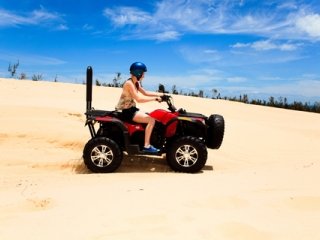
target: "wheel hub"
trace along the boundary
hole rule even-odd
[[[188,153],[184,153],[183,156],[186,160],[189,160],[190,158],[190,154]]]
[[[100,153],[98,157],[99,158],[105,160],[107,159],[107,157],[105,153]]]
[[[94,148],[91,153],[91,160],[95,165],[99,167],[103,167],[107,166],[111,163],[113,159],[113,155],[112,151],[108,146],[104,145],[99,145]]]
[[[198,158],[198,153],[196,149],[193,146],[189,145],[183,145],[177,149],[176,154],[176,160],[178,163],[180,165],[184,167],[190,167],[194,165],[197,162]]]

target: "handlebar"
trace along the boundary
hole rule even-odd
[[[172,97],[169,95],[163,94],[165,95],[160,96],[162,103],[163,101],[166,102]]]
[[[172,112],[176,112],[176,109],[174,105],[173,104],[172,97],[169,95],[164,94],[164,95],[159,98],[161,98],[161,102],[166,102],[168,106],[168,109]]]

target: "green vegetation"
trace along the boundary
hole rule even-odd
[[[17,69],[18,69],[20,62],[19,64],[19,60],[18,59],[17,63],[13,64],[12,66],[11,62],[8,67],[8,71],[10,72],[11,77],[15,77],[16,73],[17,73]]]
[[[11,77],[14,78],[17,76],[18,76],[17,70],[20,65],[20,61],[18,59],[17,63],[13,64],[9,63],[8,69],[8,73],[9,71]],[[43,75],[41,74],[33,74],[31,78],[34,81],[39,81],[43,80]],[[21,72],[19,77],[17,79],[24,80],[28,79],[27,74],[23,72]],[[58,79],[56,74],[54,81],[54,82],[58,82]]]
[[[212,89],[212,97],[206,96],[204,95],[204,91],[200,90],[197,92],[192,91],[188,93],[183,93],[182,90],[178,91],[176,85],[173,85],[171,94],[198,97],[202,98],[221,99],[232,101],[241,102],[247,104],[251,104],[265,106],[280,108],[293,110],[320,113],[320,102],[316,102],[312,104],[306,102],[304,103],[299,101],[295,101],[292,103],[288,103],[287,97],[280,97],[277,99],[271,96],[269,98],[267,102],[266,100],[254,99],[250,100],[247,94],[240,95],[239,97],[221,97],[221,95],[217,89]],[[123,83],[121,85],[120,81],[121,77],[121,73],[116,73],[116,77],[113,79],[113,83],[105,84],[100,84],[97,79],[96,81],[96,86],[118,87],[122,87]],[[168,93],[170,92],[165,92]]]
[[[124,83],[125,82],[121,83],[121,73],[119,72],[117,72],[115,77],[113,79],[112,83],[101,83],[97,78],[96,81],[96,86],[114,87],[122,87]]]
[[[197,93],[193,91],[186,93],[181,90],[179,92],[175,84],[174,86],[173,84],[171,94],[180,95],[190,96],[204,98],[218,99],[222,99],[231,101],[240,102],[247,104],[251,104],[265,106],[280,108],[294,110],[312,112],[316,113],[320,113],[320,102],[315,102],[315,103],[296,101],[289,103],[286,97],[281,97],[277,98],[270,96],[268,100],[254,99],[250,99],[247,94],[240,95],[239,97],[222,97],[217,89],[212,89],[212,96],[210,97],[205,95],[203,90],[199,90]],[[113,87],[122,87],[125,82],[121,82],[121,73],[117,72],[111,83],[102,83],[96,78],[96,86]],[[9,63],[8,70],[10,73],[10,75],[13,79],[17,74],[17,70],[20,64],[19,60],[14,64]],[[42,74],[33,74],[32,79],[34,81],[38,81],[43,80]],[[25,73],[21,72],[19,79],[23,80],[28,78]],[[56,74],[54,82],[58,82],[58,78]],[[85,84],[85,82],[82,83]]]
[[[252,99],[250,100],[248,95],[246,94],[241,95],[238,97],[221,97],[221,96],[217,89],[213,89],[212,91],[213,95],[212,95],[211,99],[222,99],[231,101],[240,102],[247,104],[251,104],[265,106],[280,108],[292,110],[311,112],[320,113],[320,102],[316,102],[312,104],[310,102],[306,102],[304,103],[300,101],[295,101],[291,103],[288,103],[288,101],[286,97],[280,97],[277,99],[271,95],[268,100]],[[184,93],[183,95],[189,96],[200,97],[204,97],[203,90],[199,90],[198,94],[194,92]],[[172,91],[172,94],[178,94],[178,92],[174,86],[174,91]],[[180,95],[182,95],[182,92],[180,92]],[[206,98],[210,98],[207,95]]]
[[[267,106],[286,109],[311,112],[320,113],[320,102],[316,102],[312,104],[307,102],[304,103],[300,101],[294,101],[293,103],[289,103],[287,102],[287,98],[283,97],[279,97],[278,100],[271,96],[268,101],[264,100],[256,99],[249,100],[248,95],[244,94],[245,95],[241,95],[237,98],[238,97],[228,97],[230,98],[225,97],[224,99],[232,101],[242,102],[248,104]]]
[[[204,95],[204,91],[200,90],[197,92],[192,91],[185,94],[182,90],[178,91],[176,85],[173,84],[171,94],[205,98],[217,99],[221,99],[249,104],[273,107],[286,109],[293,110],[320,113],[320,102],[316,102],[312,104],[306,102],[304,103],[299,101],[295,101],[292,103],[288,103],[287,97],[280,97],[277,99],[274,97],[270,96],[268,100],[252,99],[250,100],[247,94],[240,95],[239,97],[222,97],[220,93],[219,93],[217,89],[212,89],[212,96],[210,97]],[[121,85],[120,81],[121,77],[121,73],[116,73],[116,77],[114,78],[112,83],[100,83],[98,79],[96,81],[96,86],[117,87],[122,87],[123,83]],[[167,90],[166,93],[170,93]]]
[[[38,75],[34,74],[32,77],[33,82],[34,81],[38,81],[43,80],[43,78],[42,74],[36,74]]]

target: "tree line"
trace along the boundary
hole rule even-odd
[[[315,103],[296,101],[289,103],[287,97],[280,97],[276,98],[271,95],[268,100],[254,99],[249,98],[248,94],[243,94],[238,96],[229,97],[231,96],[222,96],[217,89],[212,89],[212,96],[205,95],[203,90],[184,92],[182,90],[178,91],[177,86],[173,85],[170,93],[169,90],[167,93],[178,95],[182,95],[195,97],[217,99],[222,99],[231,101],[240,102],[247,104],[251,104],[265,106],[280,108],[293,110],[320,113],[320,102],[313,102]],[[117,72],[111,83],[104,83],[99,81],[99,79],[96,79],[95,84],[96,86],[115,87],[122,87],[124,83],[120,80],[122,80],[121,73]],[[19,60],[14,64],[9,63],[8,69],[11,77],[17,77],[17,70],[20,64]],[[42,74],[32,74],[32,81],[38,81],[43,80]],[[22,72],[18,78],[22,80],[27,79],[27,75]],[[57,74],[53,82],[58,82]],[[82,83],[85,84],[85,82]]]
[[[254,99],[249,100],[249,98],[247,94],[243,94],[238,97],[225,97],[224,99],[232,101],[242,102],[242,103],[258,105],[265,106],[280,108],[292,110],[303,111],[309,112],[320,113],[320,102],[316,102],[312,103],[308,102],[294,101],[292,103],[288,103],[288,101],[286,97],[280,97],[276,98],[272,96],[270,96],[268,100]]]
[[[177,86],[173,85],[170,93],[168,90],[167,93],[178,95],[182,95],[195,97],[217,99],[221,99],[249,104],[273,107],[286,109],[293,110],[320,113],[320,102],[316,102],[312,103],[308,102],[295,101],[289,104],[287,97],[280,97],[276,98],[271,95],[268,100],[254,99],[249,98],[248,94],[242,94],[237,97],[235,96],[231,97],[227,96],[222,97],[217,89],[212,89],[212,96],[205,95],[204,91],[200,90],[197,92],[194,91],[184,92],[182,90],[178,91]],[[125,82],[121,82],[121,73],[117,72],[112,82],[112,83],[102,84],[96,79],[96,86],[118,87],[122,87]],[[163,84],[158,84],[161,85]]]
[[[21,80],[29,79],[26,73],[22,72],[19,74],[18,75],[17,70],[20,65],[19,59],[17,62],[13,64],[9,63],[8,70],[9,73],[12,78],[17,78]],[[38,81],[43,80],[43,75],[41,74],[33,74],[31,78],[34,81]],[[57,82],[57,76],[56,76],[54,81]]]

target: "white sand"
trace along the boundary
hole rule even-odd
[[[186,174],[171,172],[164,159],[136,158],[126,157],[117,172],[110,174],[93,174],[88,172],[82,163],[82,149],[91,136],[85,125],[85,85],[0,79],[0,240],[25,239],[135,239],[139,240],[172,239],[193,239],[246,240],[269,239],[307,240],[320,239],[320,114],[292,111],[244,104],[220,100],[214,100],[180,96],[174,96],[176,106],[207,115],[217,113],[224,116],[226,123],[225,139],[220,150],[208,150],[208,162],[200,174]],[[100,87],[94,87],[93,106],[97,109],[112,110],[118,99],[121,89]],[[166,105],[154,102],[138,105],[147,111]]]

